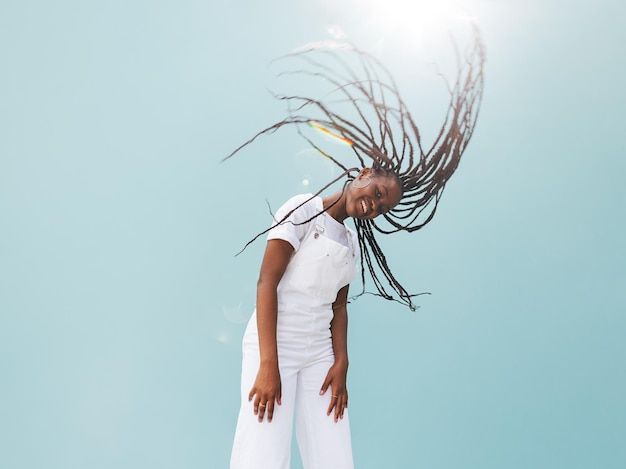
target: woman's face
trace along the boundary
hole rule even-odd
[[[386,213],[397,205],[401,199],[402,195],[401,189],[396,178],[391,175],[386,176],[382,175],[377,175],[369,168],[365,168],[360,172],[358,176],[350,185],[346,202],[346,211],[348,215],[354,218],[365,219],[372,219],[381,214]]]

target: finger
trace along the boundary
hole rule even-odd
[[[335,406],[334,417],[334,421],[337,423],[342,412],[343,404],[343,396],[337,396],[339,397],[335,400],[337,401]]]
[[[335,422],[338,422],[339,419],[343,419],[344,417],[344,413],[347,406],[347,395],[348,394],[344,393],[340,395],[339,395],[335,409],[334,418]]]
[[[334,408],[336,413],[338,401],[338,396],[333,394],[331,397],[329,406],[327,410],[327,415],[330,416],[331,412],[332,414],[332,412]]]
[[[340,408],[339,413],[339,419],[343,419],[344,417],[344,412],[346,407],[347,397],[347,396],[343,395],[339,407]]]
[[[253,397],[255,396],[256,392],[255,388],[253,387],[250,391],[248,396],[248,400],[249,402],[252,401]]]
[[[253,408],[253,410],[255,415],[258,415],[259,411],[259,408],[260,400],[258,396],[254,399]]]
[[[258,407],[258,421],[261,422],[263,421],[267,405],[267,403],[265,402],[259,402]]]
[[[282,390],[280,389],[279,388],[276,398],[276,403],[279,405],[281,405]]]
[[[326,392],[331,382],[331,380],[328,375],[327,376],[320,390],[320,395],[324,395]]]
[[[348,406],[348,394],[347,390],[346,390],[343,395],[342,405],[340,417],[342,420],[345,410]]]
[[[272,400],[268,401],[266,409],[267,411],[267,419],[268,423],[272,421],[274,410],[274,402],[275,401]]]

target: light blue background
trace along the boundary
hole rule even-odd
[[[252,307],[263,240],[236,258],[232,256],[269,221],[265,198],[274,207],[302,189],[300,179],[311,172],[319,181],[328,170],[306,160],[306,144],[288,131],[266,138],[224,165],[219,160],[258,129],[281,118],[284,108],[265,91],[274,85],[269,61],[307,42],[328,39],[328,26],[338,25],[362,47],[381,57],[396,76],[409,105],[425,130],[439,124],[445,98],[427,63],[434,60],[450,72],[450,43],[441,38],[460,23],[440,22],[425,2],[388,2],[386,22],[373,0],[161,1],[62,1],[2,0],[0,14],[0,468],[226,468],[238,406],[240,338]],[[351,306],[349,387],[356,468],[472,468],[626,468],[626,315],[626,188],[624,2],[608,0],[593,2],[461,0],[446,4],[475,16],[487,44],[486,91],[477,130],[459,169],[448,186],[435,221],[420,233],[384,240],[396,274],[415,291],[430,291],[416,313],[374,298],[361,298]]]

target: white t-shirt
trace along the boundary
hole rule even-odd
[[[301,203],[303,205],[296,210],[280,225],[278,225],[271,229],[268,234],[268,240],[273,239],[281,239],[288,242],[297,250],[310,228],[310,224],[315,222],[315,219],[307,223],[303,223],[323,211],[323,205],[322,198],[318,196],[313,198],[305,203],[304,202],[311,198],[313,194],[301,194],[293,197],[284,203],[275,214],[273,224],[280,222],[290,211],[296,209]],[[325,213],[319,216],[325,217],[325,229],[323,235],[345,246],[354,248],[356,257],[359,253],[358,246],[352,246],[348,238],[347,230],[352,231],[353,236],[351,237],[356,243],[357,237],[355,232]]]

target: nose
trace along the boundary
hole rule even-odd
[[[377,214],[381,214],[382,212],[382,206],[379,200],[373,199],[372,201],[373,213]]]
[[[389,210],[389,206],[385,204],[382,203],[382,201],[380,201],[376,203],[376,210],[378,214],[386,214]]]

